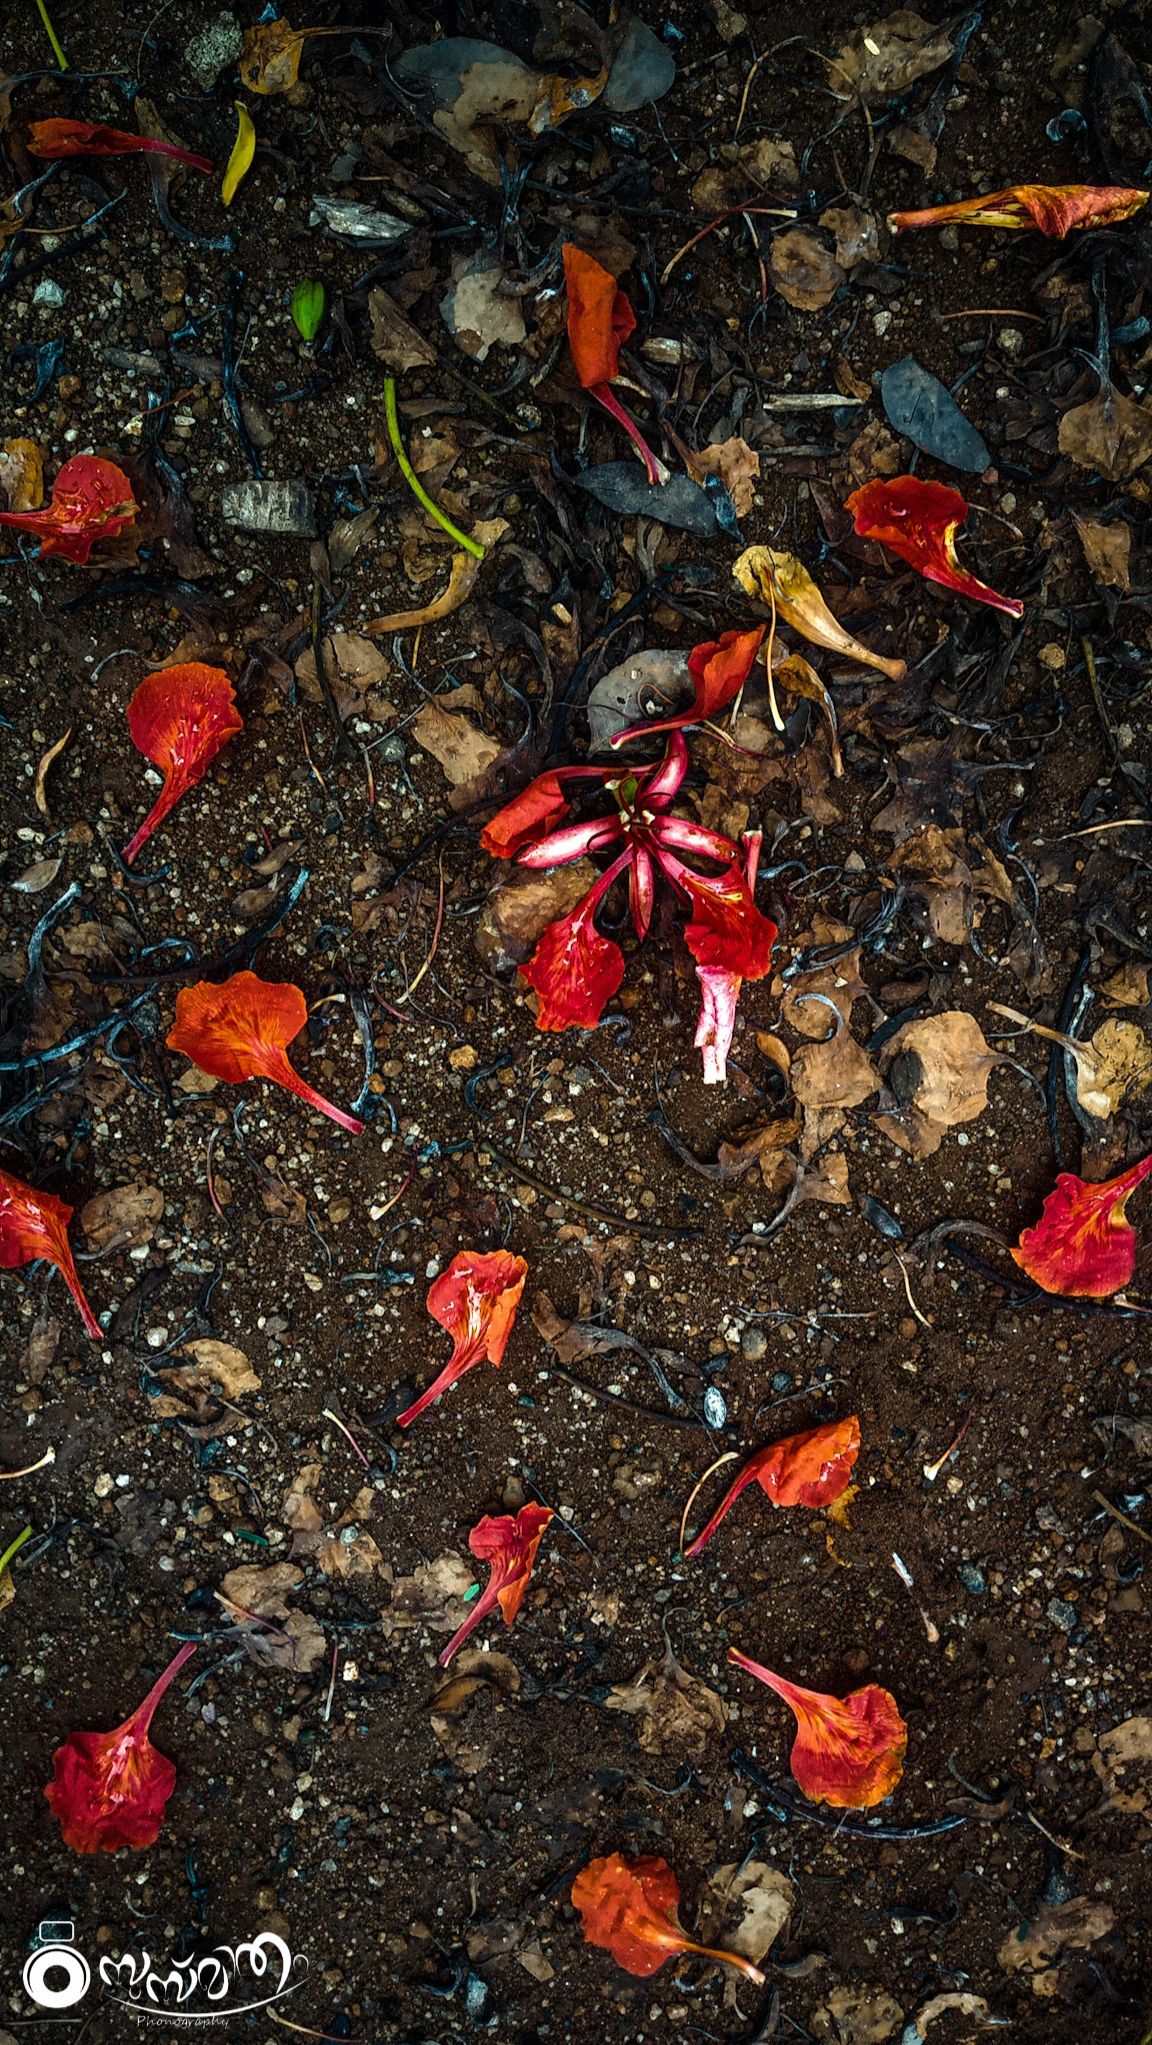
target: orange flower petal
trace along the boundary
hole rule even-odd
[[[836,1808],[871,1808],[892,1793],[902,1776],[908,1729],[891,1694],[877,1685],[865,1685],[842,1700],[792,1684],[733,1648],[727,1658],[776,1692],[791,1707],[798,1724],[790,1760],[791,1772],[802,1792],[814,1802],[825,1802]]]
[[[58,556],[86,566],[93,546],[104,539],[113,538],[135,519],[138,509],[129,479],[117,465],[100,457],[79,455],[64,464],[53,481],[50,505],[34,512],[0,511],[0,524],[26,531],[40,538],[39,558]]]
[[[719,639],[696,646],[688,655],[688,668],[696,688],[693,701],[687,709],[667,718],[628,727],[613,738],[610,744],[614,750],[636,738],[703,722],[713,717],[737,697],[749,674],[763,640],[765,628],[761,626],[746,632],[731,630],[722,634]]]
[[[220,984],[203,981],[181,990],[177,997],[175,1021],[166,1041],[169,1048],[183,1053],[204,1071],[221,1080],[235,1084],[257,1076],[274,1081],[353,1134],[361,1133],[364,1124],[328,1101],[298,1075],[286,1056],[287,1047],[306,1025],[307,1005],[302,991],[292,983],[267,983],[250,971],[242,971]]]
[[[944,484],[907,475],[887,480],[876,479],[851,493],[845,507],[853,513],[856,534],[884,545],[915,568],[924,578],[1016,617],[1023,615],[1023,603],[1000,594],[962,567],[955,550],[955,534],[967,518],[969,507],[959,492]]]
[[[53,1754],[54,1781],[45,1787],[44,1795],[60,1823],[64,1844],[78,1853],[114,1852],[124,1845],[138,1850],[153,1845],[160,1833],[165,1807],[176,1782],[176,1766],[153,1746],[148,1736],[152,1718],[166,1690],[199,1644],[193,1640],[183,1646],[129,1719],[109,1733],[72,1732]]]
[[[529,1502],[514,1516],[484,1516],[472,1531],[468,1541],[471,1554],[490,1565],[489,1584],[438,1659],[440,1667],[447,1666],[466,1638],[499,1606],[506,1626],[513,1625],[527,1588],[543,1534],[554,1516],[553,1510]]]
[[[581,1917],[585,1942],[605,1948],[625,1971],[643,1978],[653,1975],[675,1953],[693,1954],[736,1967],[754,1982],[762,1985],[765,1975],[748,1960],[728,1952],[699,1946],[687,1938],[679,1923],[680,1886],[670,1864],[657,1856],[628,1857],[615,1853],[589,1862],[573,1881],[571,1900]]]
[[[80,120],[54,117],[30,123],[27,132],[27,146],[31,156],[51,160],[84,156],[113,156],[129,154],[147,154],[168,157],[206,173],[215,169],[212,161],[169,142],[109,126]]]
[[[467,1251],[456,1254],[447,1270],[432,1283],[426,1302],[428,1313],[453,1337],[453,1354],[438,1376],[396,1422],[406,1428],[464,1373],[484,1359],[499,1367],[516,1317],[528,1268],[525,1259],[506,1251],[483,1253]]]
[[[774,1442],[753,1455],[742,1467],[706,1526],[684,1554],[693,1559],[704,1550],[737,1498],[754,1482],[759,1484],[774,1505],[784,1507],[799,1505],[818,1510],[834,1502],[849,1486],[861,1443],[859,1418],[854,1415]]]
[[[105,1335],[86,1297],[77,1274],[66,1231],[74,1210],[54,1195],[34,1189],[7,1172],[0,1170],[0,1269],[14,1269],[41,1258],[55,1267],[64,1279],[80,1311],[86,1331],[93,1340],[103,1341]]]
[[[128,865],[166,816],[201,777],[229,739],[243,729],[243,720],[236,709],[232,683],[224,670],[195,661],[151,673],[140,682],[127,709],[129,728],[134,745],[164,774],[164,786],[151,811],[122,853]]]
[[[1130,1282],[1135,1267],[1136,1235],[1126,1218],[1126,1205],[1133,1192],[1152,1174],[1152,1153],[1123,1174],[1102,1183],[1089,1183],[1072,1173],[1059,1174],[1054,1189],[1045,1200],[1040,1221],[1023,1232],[1011,1254],[1018,1265],[1046,1292],[1071,1297],[1110,1297]]]
[[[1132,216],[1146,204],[1150,194],[1145,189],[1075,184],[1056,186],[1021,184],[951,204],[889,214],[887,223],[892,233],[919,227],[943,226],[952,223],[1013,229],[1035,229],[1047,236],[1062,238],[1072,231],[1116,223]]]
[[[565,243],[562,249],[568,302],[567,325],[573,364],[582,387],[588,389],[611,382],[618,373],[619,350],[635,329],[635,317],[626,294],[618,287],[616,279],[595,259],[571,243]]]

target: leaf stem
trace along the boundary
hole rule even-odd
[[[478,560],[483,560],[486,550],[483,545],[462,532],[435,503],[422,486],[412,467],[401,437],[397,408],[396,384],[394,378],[385,378],[385,412],[390,446],[406,482],[429,516],[463,548]]]
[[[32,1536],[33,1530],[29,1524],[11,1543],[0,1558],[0,1583],[3,1578],[16,1554]]]
[[[45,0],[36,0],[37,7],[60,71],[67,71],[69,67],[67,58],[59,41],[48,13]]]

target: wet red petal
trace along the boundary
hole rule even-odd
[[[765,627],[759,627],[747,632],[729,630],[717,640],[699,644],[689,654],[688,667],[696,688],[692,704],[674,716],[630,727],[616,736],[611,742],[614,749],[639,736],[678,729],[710,719],[735,699],[746,681],[763,640]]]
[[[138,750],[164,773],[164,786],[152,810],[123,852],[129,865],[154,831],[180,800],[204,775],[208,767],[230,738],[243,729],[243,720],[236,709],[232,684],[224,669],[195,662],[153,672],[144,678],[133,695],[127,713],[131,737]]]
[[[577,376],[584,389],[611,382],[617,374],[620,348],[633,332],[636,322],[629,300],[614,278],[601,264],[570,242],[562,247],[568,303],[567,323],[570,348]]]
[[[484,1516],[472,1531],[468,1545],[475,1559],[489,1563],[491,1580],[466,1619],[438,1658],[440,1666],[447,1666],[464,1641],[499,1605],[505,1624],[510,1627],[517,1616],[532,1573],[543,1533],[555,1515],[552,1510],[530,1502],[515,1515]]]
[[[148,1736],[152,1718],[167,1688],[199,1644],[192,1641],[183,1646],[131,1717],[109,1733],[72,1732],[53,1756],[54,1779],[43,1792],[60,1825],[65,1845],[79,1853],[114,1852],[124,1845],[138,1850],[153,1845],[159,1835],[166,1804],[176,1783],[176,1766],[153,1746]]]
[[[626,964],[620,947],[600,934],[593,921],[596,907],[612,882],[628,866],[631,856],[627,850],[610,865],[571,913],[546,927],[529,962],[520,971],[538,995],[537,1028],[543,1031],[559,1031],[572,1027],[589,1029],[597,1026],[606,1001],[620,988]]]
[[[968,516],[968,505],[959,492],[943,484],[908,475],[886,480],[876,479],[851,493],[845,507],[853,513],[856,535],[884,544],[929,580],[1018,618],[1025,608],[1020,601],[1003,596],[965,569],[955,553],[954,536]]]
[[[1010,228],[1033,228],[1046,235],[1061,238],[1075,230],[1111,224],[1127,219],[1144,206],[1150,195],[1146,189],[1076,184],[1056,186],[1021,184],[951,204],[889,214],[887,223],[894,233],[913,228],[963,224]]]
[[[103,1341],[103,1331],[80,1285],[66,1231],[74,1210],[55,1196],[35,1189],[0,1169],[0,1269],[14,1269],[41,1258],[54,1266],[64,1279],[80,1311],[86,1331],[93,1340]]]
[[[802,1506],[819,1510],[836,1500],[848,1488],[859,1451],[861,1436],[858,1416],[853,1415],[783,1439],[756,1452],[742,1467],[708,1523],[685,1553],[690,1559],[700,1555],[733,1505],[749,1484],[758,1483],[776,1507]]]
[[[1069,1172],[1060,1175],[1045,1201],[1040,1222],[1023,1232],[1012,1254],[1015,1261],[1046,1292],[1072,1297],[1109,1297],[1130,1283],[1135,1266],[1136,1236],[1124,1213],[1129,1197],[1152,1172],[1151,1154],[1135,1166],[1106,1182],[1090,1183]]]
[[[494,857],[510,859],[538,836],[552,829],[567,812],[569,804],[556,772],[547,772],[537,777],[501,808],[483,829],[480,840],[482,847]]]
[[[734,860],[722,874],[714,878],[697,875],[681,865],[677,879],[690,895],[693,914],[683,933],[698,966],[740,974],[741,979],[760,979],[769,971],[777,927],[756,908],[740,862]]]
[[[676,1875],[667,1862],[656,1856],[626,1857],[615,1853],[589,1862],[573,1881],[571,1900],[581,1917],[585,1942],[607,1949],[623,1969],[642,1979],[652,1975],[675,1953],[690,1953],[734,1966],[759,1985],[764,1980],[763,1973],[744,1957],[698,1945],[687,1938],[679,1922],[680,1889]]]
[[[169,1048],[183,1053],[204,1072],[233,1084],[259,1076],[276,1082],[353,1134],[360,1133],[364,1124],[323,1098],[292,1068],[285,1050],[305,1026],[308,1008],[302,991],[292,983],[270,983],[245,970],[218,984],[203,981],[181,990],[177,997],[175,1022],[166,1040]]]
[[[207,173],[215,169],[211,159],[192,153],[174,144],[102,124],[63,118],[49,118],[31,123],[27,131],[27,146],[30,154],[41,159],[56,159],[83,156],[112,156],[128,154],[149,154],[170,158]]]
[[[908,1731],[892,1695],[877,1685],[865,1685],[842,1700],[792,1684],[733,1648],[727,1658],[775,1691],[791,1707],[798,1724],[790,1760],[792,1774],[803,1793],[813,1801],[844,1809],[871,1808],[892,1793],[902,1776]]]
[[[100,457],[80,455],[61,466],[53,484],[49,506],[33,512],[0,512],[0,524],[28,532],[40,538],[40,557],[63,557],[79,565],[87,564],[93,546],[104,539],[114,538],[135,519],[138,509],[129,479],[117,465]]]
[[[435,1380],[398,1419],[397,1424],[405,1428],[465,1372],[484,1359],[499,1367],[518,1311],[528,1267],[525,1259],[506,1251],[487,1253],[467,1251],[456,1254],[447,1270],[435,1279],[426,1298],[427,1311],[453,1337],[453,1354]]]

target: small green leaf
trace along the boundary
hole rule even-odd
[[[317,334],[324,320],[327,300],[325,287],[322,282],[314,279],[304,279],[293,290],[291,301],[291,314],[298,331],[305,342],[311,342]]]

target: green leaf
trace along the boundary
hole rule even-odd
[[[311,342],[317,334],[325,317],[327,298],[325,287],[322,282],[314,279],[304,279],[293,290],[291,301],[291,314],[298,331],[305,342]]]

